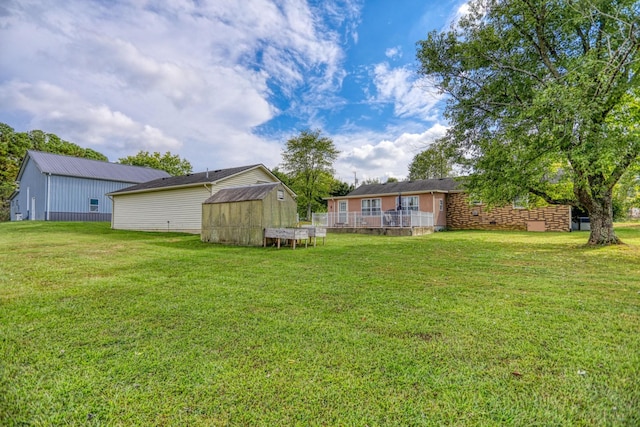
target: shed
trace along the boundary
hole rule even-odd
[[[201,240],[204,242],[221,243],[250,246],[262,246],[264,228],[293,227],[297,221],[297,204],[293,194],[281,183],[268,183],[222,189],[205,201],[202,206],[202,221]]]
[[[16,180],[19,185],[11,196],[11,220],[81,221],[110,221],[112,216],[112,202],[106,194],[137,184],[170,176],[167,172],[151,168],[120,164],[37,151],[28,150],[23,160]]]

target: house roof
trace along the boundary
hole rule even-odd
[[[160,190],[175,187],[185,187],[216,182],[248,170],[261,167],[267,170],[262,164],[253,164],[255,165],[244,166],[217,170],[190,174],[179,176],[172,176],[153,180],[128,187],[113,192],[108,194],[118,194],[149,191]]]
[[[247,201],[262,200],[275,188],[280,186],[280,183],[269,183],[267,184],[258,184],[249,186],[228,188],[219,190],[216,194],[205,200],[204,204],[211,204],[235,202]]]
[[[139,183],[163,177],[170,176],[167,172],[146,167],[134,166],[89,159],[49,153],[37,151],[27,150],[27,156],[34,162],[40,171],[47,174],[65,176],[133,183]],[[22,167],[19,175],[20,176],[22,172]],[[26,164],[26,160],[22,165]]]
[[[410,181],[394,182],[390,182],[382,184],[375,184],[363,185],[357,188],[342,198],[349,198],[367,196],[371,196],[396,195],[400,193],[411,193],[440,192],[445,193],[462,191],[460,183],[453,178],[442,178],[438,179],[430,179]]]

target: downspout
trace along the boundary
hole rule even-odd
[[[435,231],[436,223],[436,214],[435,195],[433,191],[431,191],[432,199],[432,219],[433,223],[432,225]]]
[[[48,173],[47,178],[47,195],[46,210],[47,208],[46,215],[46,220],[49,221],[50,217],[50,190],[51,184],[50,180],[51,176],[51,173]]]

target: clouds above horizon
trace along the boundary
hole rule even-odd
[[[349,53],[362,46],[363,10],[367,5],[360,0],[339,0],[308,2],[301,0],[227,0],[201,1],[175,0],[164,3],[142,0],[113,2],[72,0],[52,6],[44,0],[7,0],[0,9],[0,120],[21,131],[38,128],[104,153],[113,161],[140,151],[170,151],[190,160],[197,170],[261,162],[271,168],[278,164],[283,143],[302,129],[319,127],[335,141],[343,156],[336,166],[340,177],[352,173],[350,168],[358,168],[373,176],[404,176],[411,156],[409,140],[428,141],[427,133],[441,127],[437,106],[441,98],[404,62],[405,48],[399,44],[380,45],[369,63],[353,63]],[[357,116],[376,117],[373,128],[348,126]],[[346,78],[361,82],[360,88],[345,88]]]

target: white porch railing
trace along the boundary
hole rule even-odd
[[[428,212],[410,211],[390,211],[386,212],[381,212],[370,215],[366,215],[359,212],[331,213],[312,213],[312,222],[313,226],[332,228],[348,227],[349,228],[372,228],[395,227],[434,227],[433,214]]]

